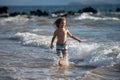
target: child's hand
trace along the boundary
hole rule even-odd
[[[50,47],[52,50],[54,48],[53,44],[51,44]]]

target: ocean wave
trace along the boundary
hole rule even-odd
[[[76,44],[78,43],[70,39],[68,43],[67,42],[69,49],[68,47],[68,52],[70,56],[69,56],[71,60],[74,59],[79,59],[83,60],[83,63],[87,65],[103,66],[118,64],[120,64],[120,53],[119,42],[115,42],[97,43],[93,42],[89,43],[86,42],[86,43]],[[19,40],[23,46],[27,46],[38,47],[46,49],[49,49],[50,42],[51,40],[51,36],[38,35],[33,33],[27,32],[21,33],[19,32],[15,34],[14,37],[15,38],[19,39]],[[80,65],[81,65],[81,62],[79,62],[75,64]],[[53,54],[55,51],[54,49],[54,51]]]
[[[19,33],[16,33],[14,37],[20,40],[21,44],[25,46],[31,46],[38,47],[47,48],[50,46],[47,44],[50,44],[49,40],[50,42],[50,38],[47,36],[43,36],[32,33],[26,32],[22,33],[18,32]]]
[[[48,25],[52,23],[49,19],[45,17],[31,16],[30,15],[30,19],[28,15],[21,15],[23,16],[19,15],[14,17],[0,18],[0,25],[12,25],[10,24],[17,25],[21,25],[25,24],[30,25],[40,25],[38,26],[44,25]]]
[[[107,20],[120,21],[120,19],[116,17],[99,17],[93,16],[88,13],[84,13],[79,16],[73,19],[78,20],[83,20],[87,19],[94,20]]]
[[[81,43],[80,45],[76,45],[73,41],[72,45],[70,45],[69,54],[71,55],[70,57],[74,59],[75,58],[80,59],[84,61],[84,65],[88,65],[101,66],[105,66],[109,65],[120,64],[120,55],[119,51],[120,53],[119,45],[117,44],[120,44],[116,42],[110,43],[105,42],[107,43]],[[79,65],[81,65],[81,62],[76,63]]]
[[[15,17],[2,18],[0,21],[0,24],[4,25],[9,24],[15,23],[16,24],[23,24],[29,20],[26,16],[21,16],[19,15]]]
[[[118,56],[119,58],[120,53],[118,52],[120,52],[119,45],[116,43],[111,43],[110,45],[106,45],[102,44],[100,46],[97,50],[93,52],[95,54],[90,58],[89,62],[90,64],[100,66],[105,66],[109,65],[120,64],[119,60]]]

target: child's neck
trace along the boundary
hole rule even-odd
[[[60,30],[64,30],[66,28],[62,27],[64,28],[57,28]]]
[[[65,27],[57,27],[60,29],[65,29]]]

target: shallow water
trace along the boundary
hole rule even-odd
[[[32,80],[30,79],[37,80],[49,80],[66,79],[74,79],[78,77],[79,76],[83,76],[83,75],[86,71],[96,68],[93,66],[88,66],[80,65],[82,66],[76,65],[72,65],[68,67],[60,67],[54,64],[54,63],[53,59],[41,58],[35,58],[32,56],[28,54],[24,54],[24,57],[23,54],[19,53],[20,54],[10,53],[2,53],[1,51],[0,56],[0,76],[1,74],[0,79],[2,79],[4,77],[8,77],[8,76],[14,79],[25,79]],[[76,62],[78,61],[77,59]]]
[[[91,71],[84,76],[82,80],[89,80],[87,79],[92,80],[119,80],[120,78],[120,73],[119,75],[120,69],[120,65],[116,65],[112,66],[102,67]]]
[[[69,57],[69,62],[72,64],[68,67],[60,67],[56,65],[58,60],[56,55],[55,52],[55,48],[51,50],[49,47],[52,36],[53,31],[55,30],[55,26],[53,25],[52,24],[55,19],[56,18],[38,17],[33,16],[31,17],[33,18],[29,19],[25,16],[20,16],[4,18],[0,18],[0,80],[88,80],[88,78],[92,80],[97,80],[95,79],[104,80],[115,80],[119,80],[120,78],[118,74],[119,74],[119,69],[117,66],[120,65],[120,32],[119,17],[116,17],[119,19],[114,21],[113,16],[108,20],[109,19],[103,20],[107,17],[104,17],[103,19],[99,16],[101,18],[97,19],[93,19],[95,16],[88,14],[87,18],[84,19],[79,17],[84,16],[86,15],[84,14],[80,16],[79,15],[77,20],[76,21],[76,16],[74,17],[67,18],[67,27],[70,31],[74,35],[79,37],[82,41],[80,44],[69,37],[67,43],[69,47],[68,49]],[[111,77],[107,76],[109,75],[113,75]],[[90,16],[94,16],[91,19]],[[112,73],[116,72],[115,75]],[[117,65],[115,66],[115,67],[112,65]],[[102,78],[100,77],[98,76],[102,76]],[[99,72],[102,71],[103,73]]]

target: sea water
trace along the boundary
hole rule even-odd
[[[55,43],[54,44],[54,49],[50,49],[50,44],[53,33],[56,28],[53,24],[56,18],[40,17],[34,16],[30,16],[32,17],[28,19],[26,15],[21,16],[19,15],[14,17],[0,18],[0,80],[54,80],[86,80],[90,79],[93,80],[97,80],[97,76],[96,74],[99,73],[99,75],[103,77],[102,78],[100,77],[99,76],[100,80],[106,79],[107,80],[118,80],[120,79],[119,75],[120,71],[119,67],[116,67],[109,68],[109,66],[117,65],[118,66],[120,65],[120,14],[118,13],[106,13],[90,14],[92,13],[84,13],[77,16],[67,18],[67,29],[74,35],[81,39],[82,42],[80,43],[68,37],[67,40],[68,47],[69,62],[73,62],[75,64],[72,64],[68,67],[60,67],[56,65],[58,59],[57,58],[56,54]],[[100,73],[99,69],[103,67],[106,67],[105,70],[109,71],[113,70],[116,75],[112,75],[112,73],[108,74],[113,76],[111,77],[110,78],[107,74],[107,78],[104,71],[104,74]],[[95,71],[96,72],[95,77],[92,75]],[[94,77],[91,78],[90,75]],[[89,73],[91,72],[92,74]]]

